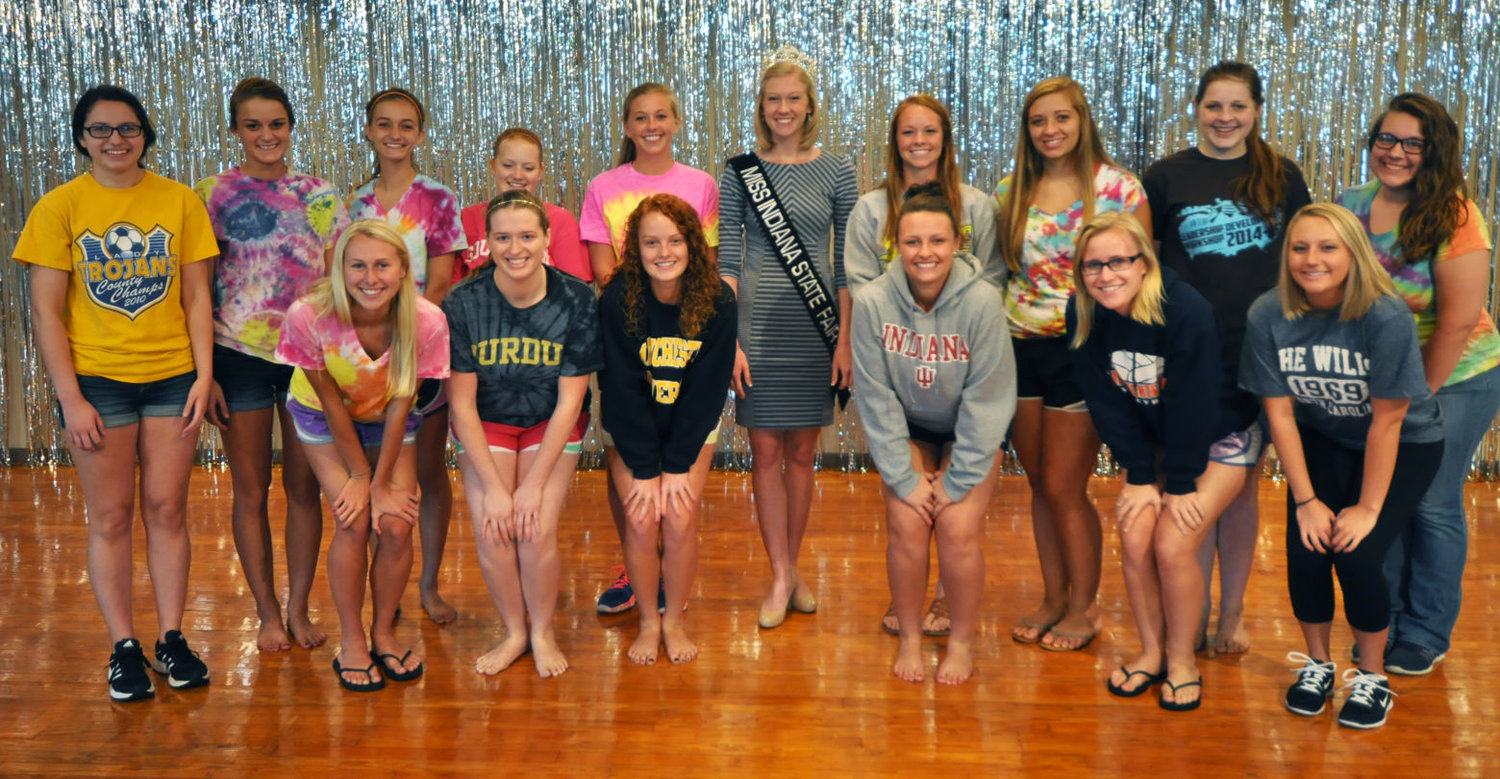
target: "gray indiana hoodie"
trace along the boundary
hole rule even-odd
[[[956,438],[942,486],[951,499],[958,502],[986,477],[1017,406],[1016,369],[1002,297],[997,289],[981,279],[980,263],[972,254],[956,252],[950,274],[931,311],[923,311],[914,300],[902,263],[894,260],[886,272],[856,292],[851,333],[855,371],[854,394],[872,456],[885,484],[903,499],[915,489],[920,477],[911,465],[908,422],[939,434],[954,431]]]

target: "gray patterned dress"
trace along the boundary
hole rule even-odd
[[[831,357],[797,290],[788,277],[751,208],[746,190],[736,173],[726,165],[720,180],[720,273],[738,281],[739,305],[738,340],[748,359],[752,381],[746,397],[737,400],[736,423],[753,429],[790,429],[826,426],[833,421],[830,387]],[[844,231],[850,213],[859,196],[853,164],[845,157],[824,152],[812,161],[796,164],[761,163],[763,169],[830,296],[845,288],[843,261]]]

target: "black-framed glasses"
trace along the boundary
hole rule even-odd
[[[1087,276],[1097,276],[1106,268],[1113,272],[1118,272],[1122,271],[1144,256],[1143,252],[1128,256],[1116,256],[1103,261],[1097,260],[1090,260],[1082,263],[1082,275]]]
[[[95,123],[84,128],[88,135],[96,139],[106,139],[116,132],[123,138],[133,138],[141,136],[143,132],[143,125],[136,123],[126,123],[116,126],[100,123]]]
[[[1411,137],[1401,138],[1389,133],[1382,132],[1375,136],[1374,145],[1381,149],[1388,150],[1393,148],[1399,143],[1404,151],[1411,154],[1420,154],[1425,150],[1426,144],[1425,139],[1418,137]]]

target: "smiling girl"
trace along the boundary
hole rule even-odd
[[[1306,717],[1321,714],[1333,692],[1336,664],[1331,660],[1330,637],[1334,611],[1333,572],[1337,572],[1347,619],[1354,632],[1359,665],[1343,674],[1350,693],[1338,717],[1340,725],[1364,729],[1382,726],[1394,701],[1383,666],[1390,615],[1390,595],[1382,568],[1389,547],[1404,530],[1439,466],[1445,427],[1425,377],[1413,318],[1377,261],[1358,219],[1333,203],[1305,206],[1290,222],[1277,289],[1264,294],[1251,306],[1241,372],[1241,386],[1261,397],[1287,481],[1286,547],[1288,584],[1294,613],[1307,643],[1307,654],[1292,652],[1287,658],[1300,664],[1298,680],[1287,690],[1283,703],[1292,712]]]
[[[484,580],[504,622],[507,636],[475,663],[477,672],[495,675],[529,650],[539,676],[554,678],[569,667],[555,637],[554,619],[561,571],[556,531],[588,424],[589,377],[600,365],[596,297],[586,284],[546,263],[550,223],[545,205],[527,190],[508,190],[492,201],[486,214],[488,258],[472,277],[456,287],[443,304],[450,328],[452,371],[449,386],[454,432]]]
[[[844,232],[858,192],[854,169],[848,158],[828,153],[816,145],[823,124],[811,76],[799,62],[779,59],[762,71],[755,110],[757,153],[730,160],[721,176],[725,236],[719,271],[739,299],[738,348],[733,382],[737,423],[749,429],[755,510],[772,577],[757,614],[760,627],[770,630],[782,624],[789,610],[810,614],[817,609],[815,584],[802,580],[798,568],[801,545],[808,525],[820,428],[833,423],[833,390],[845,390],[852,383],[852,354],[847,336],[850,310],[843,265]],[[788,261],[787,238],[772,239],[764,219],[767,192],[773,192],[779,213],[799,247]],[[836,324],[832,337],[821,323]],[[782,51],[777,56],[800,56],[800,52]],[[759,184],[752,193],[747,180]]]
[[[873,459],[882,477],[888,531],[887,566],[890,588],[900,627],[900,646],[891,672],[900,679],[917,683],[924,678],[920,613],[929,567],[928,549],[936,537],[940,573],[951,607],[951,631],[935,677],[940,684],[961,684],[974,673],[973,647],[985,575],[979,530],[995,483],[998,447],[1015,409],[1015,366],[995,288],[981,280],[981,268],[974,256],[959,250],[960,223],[938,185],[930,183],[912,192],[903,204],[897,225],[900,261],[859,291],[852,334],[858,405]]]
[[[102,84],[85,91],[73,108],[71,124],[73,147],[88,160],[89,170],[47,193],[32,209],[14,249],[13,259],[29,266],[31,314],[37,349],[56,392],[66,443],[76,468],[87,514],[87,574],[114,647],[108,665],[109,698],[120,703],[152,698],[154,690],[140,642],[135,637],[132,606],[132,531],[137,484],[147,542],[147,560],[160,630],[151,665],[175,690],[208,685],[208,670],[182,634],[190,558],[186,518],[188,486],[198,433],[212,395],[213,313],[210,287],[217,248],[203,203],[188,188],[145,169],[142,156],[156,143],[156,132],[139,99],[126,89]]]
[[[1311,201],[1308,189],[1297,165],[1279,154],[1262,139],[1264,92],[1261,77],[1251,65],[1226,60],[1202,72],[1193,101],[1198,144],[1156,162],[1141,177],[1153,215],[1161,262],[1211,303],[1223,329],[1221,365],[1228,375],[1233,407],[1241,414],[1259,413],[1256,398],[1235,388],[1248,307],[1262,292],[1273,287],[1289,216]],[[1209,527],[1199,555],[1206,586],[1202,620],[1206,629],[1215,552],[1220,562],[1220,612],[1213,648],[1219,654],[1245,652],[1250,644],[1242,611],[1258,530],[1258,480],[1251,477],[1217,522]],[[1244,459],[1258,461],[1261,451],[1244,451]]]
[[[734,360],[735,301],[730,287],[719,279],[695,212],[683,199],[659,193],[644,199],[628,220],[626,252],[619,269],[599,300],[605,367],[600,377],[603,422],[617,446],[608,463],[626,508],[628,524],[624,544],[630,579],[641,586],[640,634],[626,652],[632,662],[653,664],[662,645],[672,663],[690,662],[699,650],[686,633],[684,609],[697,568],[697,514],[718,433],[719,416]],[[664,610],[653,609],[658,581],[665,585]]]
[[[1203,595],[1202,573],[1195,557],[1225,507],[1238,494],[1257,458],[1243,456],[1248,447],[1258,454],[1263,434],[1256,422],[1259,408],[1235,406],[1235,374],[1222,370],[1219,328],[1211,305],[1173,272],[1160,266],[1144,230],[1131,215],[1105,211],[1086,225],[1079,235],[1073,272],[1076,293],[1066,309],[1073,368],[1096,429],[1125,473],[1116,507],[1126,588],[1140,634],[1142,653],[1110,675],[1108,691],[1123,698],[1139,696],[1157,681],[1166,684],[1158,705],[1172,711],[1193,710],[1201,704],[1201,679],[1194,656]]]
[[[702,171],[674,161],[672,142],[681,127],[681,114],[675,93],[663,84],[648,81],[633,88],[625,97],[622,114],[623,138],[615,167],[594,178],[586,189],[579,225],[580,234],[587,246],[593,274],[601,290],[607,284],[626,249],[627,220],[641,201],[655,193],[673,194],[688,203],[699,217],[710,259],[716,262],[719,239],[719,191],[712,177]],[[613,583],[598,597],[598,613],[619,613],[635,607],[636,599],[625,565],[615,566]],[[623,546],[626,534],[626,515],[612,469],[607,470],[608,498],[618,536]],[[614,443],[605,431],[606,459],[613,457]]]
[[[349,206],[351,219],[380,218],[396,229],[406,243],[416,290],[434,304],[440,304],[450,287],[458,254],[467,249],[456,195],[444,185],[418,172],[412,155],[425,140],[426,111],[414,94],[394,87],[375,95],[366,105],[365,137],[375,152],[375,177],[352,193]],[[456,619],[457,613],[438,592],[438,579],[452,511],[452,489],[446,462],[448,410],[440,382],[423,382],[414,404],[424,420],[417,442],[418,479],[421,491],[420,530],[422,545],[422,567],[419,588],[422,605],[432,620],[443,625]]]
[[[1460,608],[1468,529],[1462,493],[1474,452],[1500,409],[1500,336],[1485,306],[1490,285],[1492,244],[1484,217],[1469,197],[1462,167],[1461,131],[1440,103],[1422,94],[1404,93],[1391,99],[1366,136],[1372,181],[1344,192],[1337,200],[1360,219],[1382,267],[1391,275],[1396,291],[1416,317],[1427,385],[1435,392],[1447,429],[1441,465],[1409,528],[1394,544],[1385,570],[1392,587],[1393,622],[1385,666],[1390,673],[1425,675],[1446,657]]]
[[[546,168],[543,163],[543,146],[540,137],[527,128],[511,127],[502,132],[495,138],[489,169],[497,191],[522,190],[536,194]],[[586,247],[580,238],[578,222],[565,208],[544,202],[549,224],[549,243],[544,254],[546,262],[586,282],[591,282],[594,278]],[[485,263],[489,256],[485,219],[491,202],[487,201],[467,206],[461,213],[461,219],[469,246],[454,267],[455,282]]]
[[[248,78],[236,85],[229,102],[230,129],[244,148],[243,163],[196,183],[195,189],[206,204],[222,254],[214,278],[215,380],[220,393],[216,406],[233,484],[233,527],[236,549],[260,617],[259,648],[266,651],[288,650],[292,641],[307,649],[322,645],[326,635],[309,620],[308,601],[323,534],[318,483],[295,436],[285,403],[293,368],[272,361],[286,309],[328,271],[334,242],[349,221],[344,205],[329,182],[290,169],[286,162],[296,117],[282,87],[264,78]],[[285,623],[275,585],[268,503],[272,472],[272,427],[278,418],[282,427],[282,483],[287,500],[286,541],[289,593]]]
[[[1065,335],[1064,308],[1073,291],[1073,245],[1080,229],[1098,213],[1117,210],[1132,213],[1150,234],[1150,210],[1139,182],[1132,174],[1114,165],[1104,149],[1080,85],[1062,76],[1037,83],[1023,104],[1013,172],[999,183],[995,193],[999,208],[999,246],[1010,272],[1004,296],[1018,369],[1019,399],[1011,438],[1031,489],[1032,520],[1044,584],[1043,604],[1012,627],[1012,638],[1019,643],[1038,643],[1047,650],[1066,651],[1084,649],[1099,632],[1092,613],[1100,577],[1102,534],[1098,515],[1085,492],[1100,442],[1071,369]]]
[[[328,579],[341,627],[341,643],[332,663],[341,686],[355,692],[375,691],[386,686],[381,673],[396,681],[411,681],[423,675],[422,659],[394,635],[394,614],[408,581],[412,560],[412,530],[418,519],[416,443],[421,417],[412,407],[419,381],[448,376],[448,331],[441,310],[416,294],[410,260],[402,236],[382,220],[353,221],[337,243],[331,275],[288,309],[275,355],[277,360],[295,367],[287,404],[294,429],[334,513],[336,528],[328,553]],[[366,584],[372,592],[373,614],[368,640],[361,626]],[[371,530],[379,537],[369,556]]]

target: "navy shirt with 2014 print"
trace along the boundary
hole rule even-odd
[[[586,284],[548,265],[541,270],[546,273],[546,292],[542,300],[527,308],[513,308],[495,285],[493,264],[456,286],[442,303],[450,327],[451,371],[477,374],[476,404],[480,419],[486,422],[527,428],[548,420],[557,404],[557,379],[561,376],[584,376],[602,368],[603,359],[598,333],[596,296]],[[591,406],[587,394],[582,408]]]
[[[1428,387],[1412,317],[1405,303],[1391,294],[1380,297],[1362,319],[1340,322],[1339,311],[1310,311],[1295,319],[1285,318],[1275,289],[1260,296],[1250,308],[1240,376],[1241,387],[1262,397],[1293,397],[1296,419],[1350,449],[1364,449],[1372,414],[1371,398],[1394,399],[1409,398],[1411,402],[1401,427],[1401,442],[1434,443],[1443,439],[1439,408]]]

